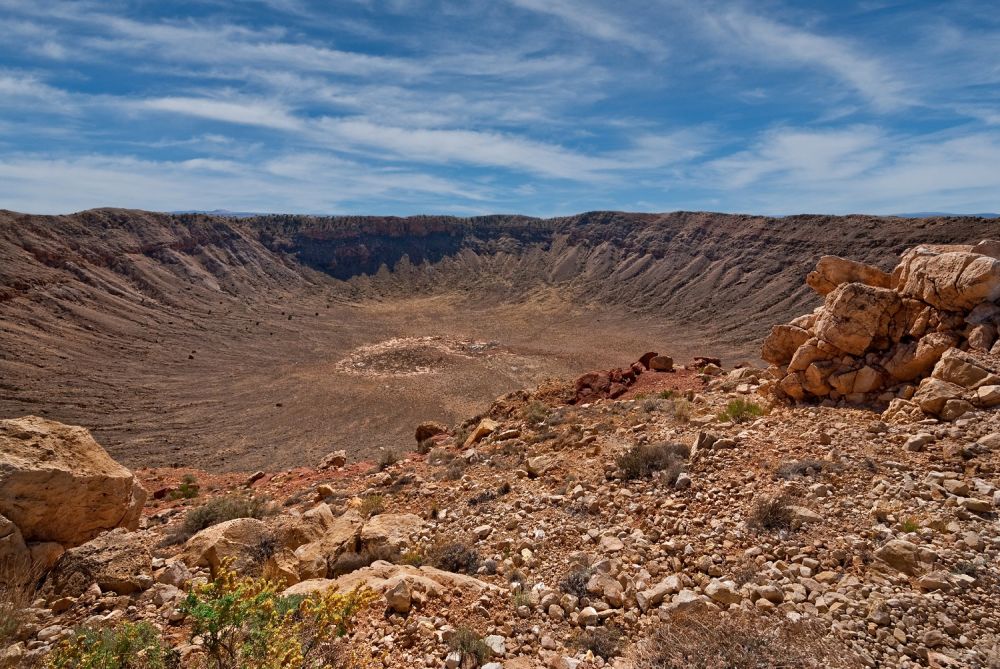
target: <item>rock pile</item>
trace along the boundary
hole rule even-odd
[[[616,399],[625,393],[628,389],[644,371],[668,372],[673,371],[673,359],[669,356],[659,354],[655,352],[647,352],[626,368],[615,368],[607,370],[592,371],[577,378],[574,387],[575,391],[573,403],[589,402],[599,399]]]
[[[777,397],[796,401],[817,400],[830,404],[889,403],[896,399],[896,414],[916,408],[936,416],[954,418],[974,407],[992,406],[994,392],[980,389],[1000,380],[991,371],[995,366],[997,327],[1000,322],[1000,242],[988,240],[972,246],[918,246],[907,251],[891,274],[861,263],[832,256],[823,256],[806,282],[826,300],[823,306],[784,325],[775,326],[764,342],[762,354],[778,381],[770,388]]]

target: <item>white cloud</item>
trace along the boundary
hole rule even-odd
[[[666,44],[662,38],[647,35],[643,26],[622,18],[621,13],[612,13],[596,7],[582,0],[508,0],[514,5],[523,9],[556,17],[581,34],[608,42],[623,45],[652,56],[661,57],[667,53]]]
[[[272,102],[255,100],[220,100],[205,98],[177,97],[165,97],[138,101],[133,104],[138,108],[173,113],[244,125],[258,126],[284,130],[302,130],[303,122],[295,117],[286,109]]]
[[[908,98],[906,88],[885,63],[865,52],[864,46],[849,41],[824,35],[737,9],[718,11],[707,9],[697,14],[701,21],[715,36],[721,50],[738,50],[740,57],[781,67],[811,67],[826,71],[867,99],[879,109],[887,110],[914,102]]]

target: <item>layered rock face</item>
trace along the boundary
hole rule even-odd
[[[858,262],[824,255],[806,281],[826,302],[812,313],[773,328],[763,345],[762,355],[778,379],[772,390],[778,398],[831,403],[893,403],[893,413],[923,413],[951,419],[973,408],[995,405],[992,386],[1000,384],[1000,377],[995,376],[997,327],[1000,323],[1000,242],[987,240],[973,246],[918,246],[905,252],[898,266],[890,274]]]

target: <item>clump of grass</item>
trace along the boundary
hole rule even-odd
[[[693,411],[691,403],[687,400],[682,398],[678,398],[673,401],[673,414],[676,421],[683,423],[687,423],[691,420]]]
[[[182,543],[200,531],[214,525],[230,520],[241,518],[253,518],[260,519],[276,513],[275,507],[267,497],[236,494],[214,498],[203,504],[188,511],[180,528],[166,539],[166,543]]]
[[[198,496],[200,491],[200,487],[195,477],[191,474],[185,474],[182,478],[180,483],[176,489],[170,492],[169,497],[171,500],[184,499],[192,499]]]
[[[518,590],[512,594],[513,604],[515,609],[522,606],[532,607],[534,602],[530,593],[524,590]]]
[[[433,449],[435,442],[433,438],[427,438],[417,443],[415,449],[417,453],[422,454],[427,454]]]
[[[0,648],[4,648],[16,640],[25,621],[25,611],[30,605],[34,596],[37,583],[41,575],[40,569],[27,557],[5,559],[0,564]]]
[[[466,461],[460,458],[455,458],[448,464],[444,474],[444,478],[451,481],[456,481],[461,479],[468,465],[467,465]]]
[[[791,622],[780,616],[764,616],[754,612],[723,613],[700,609],[694,612],[673,613],[647,637],[632,646],[627,658],[634,669],[804,669],[845,669],[861,666],[851,650],[815,624]]]
[[[385,470],[400,461],[400,455],[393,449],[383,449],[380,453],[376,466],[376,470],[380,472]]]
[[[466,627],[458,627],[449,640],[449,649],[460,653],[462,657],[462,666],[467,666],[467,658],[471,658],[475,662],[470,666],[478,666],[484,663],[492,657],[492,651],[479,634],[470,628]]]
[[[747,524],[753,529],[770,531],[787,530],[791,529],[792,523],[792,513],[789,507],[790,501],[786,496],[781,495],[763,497],[756,502],[750,512]]]
[[[433,465],[445,465],[454,460],[457,456],[450,450],[443,448],[434,448],[428,452],[427,462]]]
[[[618,627],[610,625],[606,627],[596,627],[592,629],[582,630],[573,635],[572,642],[575,647],[585,651],[590,651],[595,655],[607,660],[617,656],[621,649],[623,635]]]
[[[669,482],[673,483],[683,469],[682,462],[691,454],[688,446],[681,444],[665,442],[657,444],[637,444],[616,459],[616,464],[626,480],[632,480],[650,477],[655,471],[667,471]]]
[[[581,598],[588,596],[587,585],[592,575],[591,569],[584,567],[575,567],[568,571],[559,582],[559,587],[562,592]]]
[[[718,416],[720,420],[727,421],[738,424],[748,422],[764,414],[764,410],[760,405],[745,399],[739,398],[729,402],[724,410]]]
[[[385,508],[385,500],[383,496],[379,494],[371,494],[362,498],[359,513],[364,518],[370,518],[383,512]]]
[[[921,528],[918,522],[912,518],[908,518],[901,523],[901,528],[904,533],[911,533],[916,532]]]
[[[665,400],[673,398],[675,394],[674,390],[667,389],[661,391],[657,394],[657,398]]]
[[[181,667],[179,654],[164,643],[159,630],[149,622],[142,621],[137,623],[126,622],[113,626],[98,628],[83,628],[70,639],[58,645],[48,659],[48,666],[58,669],[69,668],[90,669],[119,668],[164,669]]]

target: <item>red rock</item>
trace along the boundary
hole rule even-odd
[[[647,352],[640,357],[638,362],[647,370],[651,369],[650,368],[650,360],[659,354],[656,352]]]

